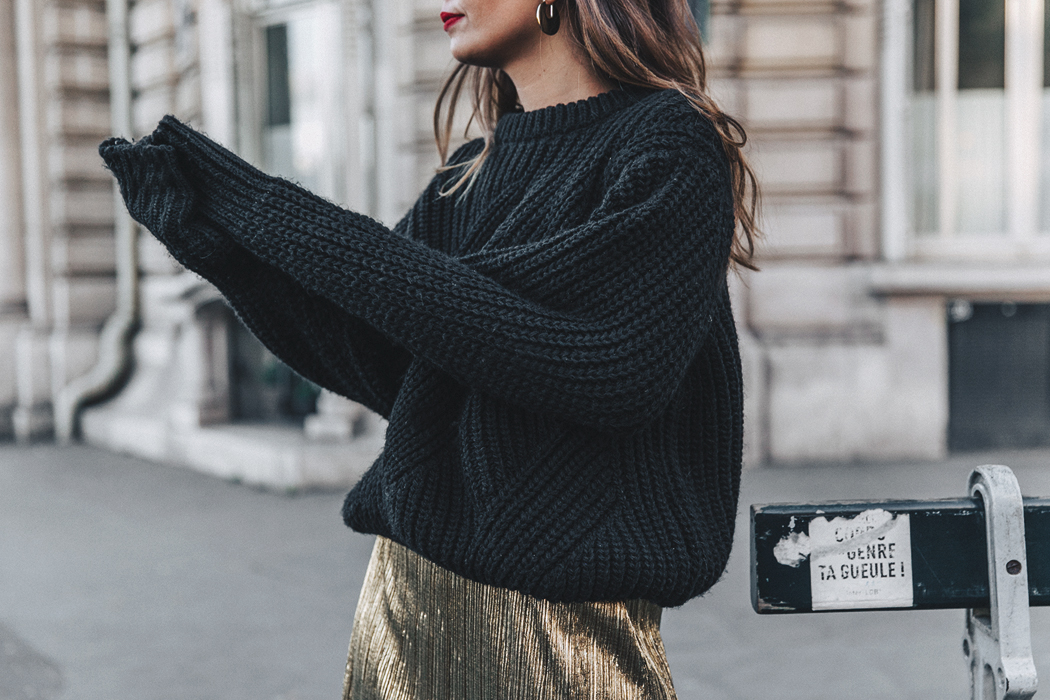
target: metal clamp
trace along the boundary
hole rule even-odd
[[[1026,700],[1036,693],[1037,679],[1031,648],[1028,578],[1025,543],[1023,502],[1018,482],[1008,466],[988,465],[974,469],[969,480],[969,496],[982,500],[984,506],[987,536],[990,608],[968,609],[966,613],[966,632],[963,642],[963,651],[970,666],[972,700]]]

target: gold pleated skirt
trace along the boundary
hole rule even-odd
[[[662,608],[647,601],[580,603],[553,603],[516,592],[473,582],[448,571],[389,539],[379,537],[376,541],[354,620],[344,683],[344,700],[676,700],[659,628]]]

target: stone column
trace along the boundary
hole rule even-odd
[[[18,108],[23,232],[25,296],[29,322],[18,335],[15,356],[15,365],[18,401],[13,418],[16,435],[21,441],[48,432],[51,427],[50,395],[51,385],[48,338],[52,318],[49,257],[50,239],[48,192],[44,169],[44,149],[42,100],[42,46],[40,29],[43,7],[35,0],[16,0],[14,7],[17,73]]]
[[[24,316],[25,305],[24,252],[22,243],[21,162],[19,147],[18,95],[16,54],[13,7],[8,3],[0,3],[0,162],[6,165],[0,169],[0,313],[7,314],[13,311]]]
[[[12,413],[16,399],[14,366],[10,359],[14,356],[17,332],[26,321],[26,293],[25,289],[21,178],[18,112],[18,93],[14,11],[11,3],[0,3],[0,163],[6,164],[0,170],[0,358],[5,359],[0,364],[0,438],[9,436],[13,433]]]

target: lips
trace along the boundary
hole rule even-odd
[[[457,22],[465,16],[463,14],[442,12],[440,15],[445,31],[447,31]]]

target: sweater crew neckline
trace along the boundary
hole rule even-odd
[[[553,134],[569,132],[593,124],[602,118],[642,99],[654,91],[631,86],[608,91],[586,99],[570,103],[564,103],[526,112],[514,112],[503,115],[498,121],[495,134],[497,143],[503,143],[538,138]]]

